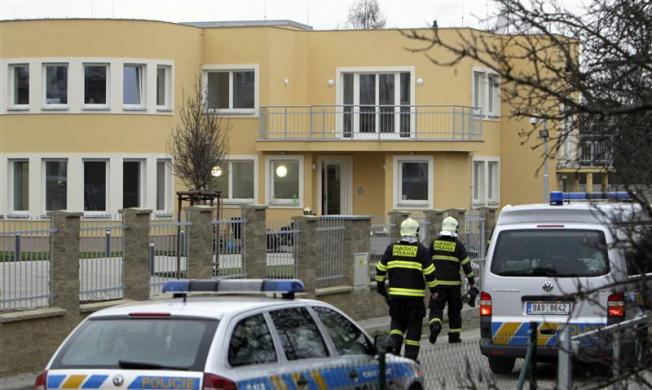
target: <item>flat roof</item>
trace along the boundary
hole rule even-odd
[[[178,23],[185,25],[202,28],[213,28],[236,27],[263,27],[267,26],[278,27],[291,27],[303,30],[313,30],[312,26],[294,21],[283,19],[279,19],[277,20],[247,20],[225,21],[208,21],[184,22]]]

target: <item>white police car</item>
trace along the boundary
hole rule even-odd
[[[379,363],[376,348],[368,335],[349,318],[331,305],[314,300],[294,299],[294,293],[305,291],[300,280],[182,280],[168,282],[163,290],[175,294],[171,299],[142,302],[101,310],[89,316],[63,342],[35,383],[35,389],[81,388],[86,389],[114,388],[139,389],[371,389],[378,387]],[[386,373],[389,388],[423,389],[420,367],[411,360],[387,354]],[[281,293],[279,297],[245,295],[252,292]]]

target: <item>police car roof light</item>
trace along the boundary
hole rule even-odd
[[[630,194],[624,191],[612,192],[566,192],[554,191],[550,193],[550,205],[557,206],[563,205],[563,202],[578,201],[602,200],[615,201],[631,201],[632,199]]]
[[[168,281],[164,283],[162,292],[182,293],[199,292],[232,293],[277,293],[292,294],[300,292],[305,292],[305,288],[303,282],[297,279],[254,279],[224,280],[207,279],[205,280],[178,280]]]

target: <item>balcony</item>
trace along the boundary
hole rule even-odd
[[[454,106],[419,106],[365,105],[361,106],[347,105],[336,106],[324,105],[320,106],[269,106],[261,107],[259,141],[337,142],[341,146],[359,141],[363,143],[373,141],[401,142],[416,141],[457,142],[482,141],[482,120],[478,111],[470,107]]]
[[[612,157],[611,147],[610,143],[611,141],[610,137],[600,134],[596,134],[584,133],[579,135],[579,143],[577,144],[577,151],[573,152],[565,152],[562,150],[558,164],[558,168],[568,168],[572,169],[589,168],[611,168],[613,164]]]

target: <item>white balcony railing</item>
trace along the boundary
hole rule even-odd
[[[260,140],[266,141],[289,140],[333,141],[361,140],[432,141],[482,141],[482,118],[478,109],[459,106],[398,106],[372,105],[366,106],[344,105],[332,106],[324,105],[322,106],[265,106],[260,108]]]

